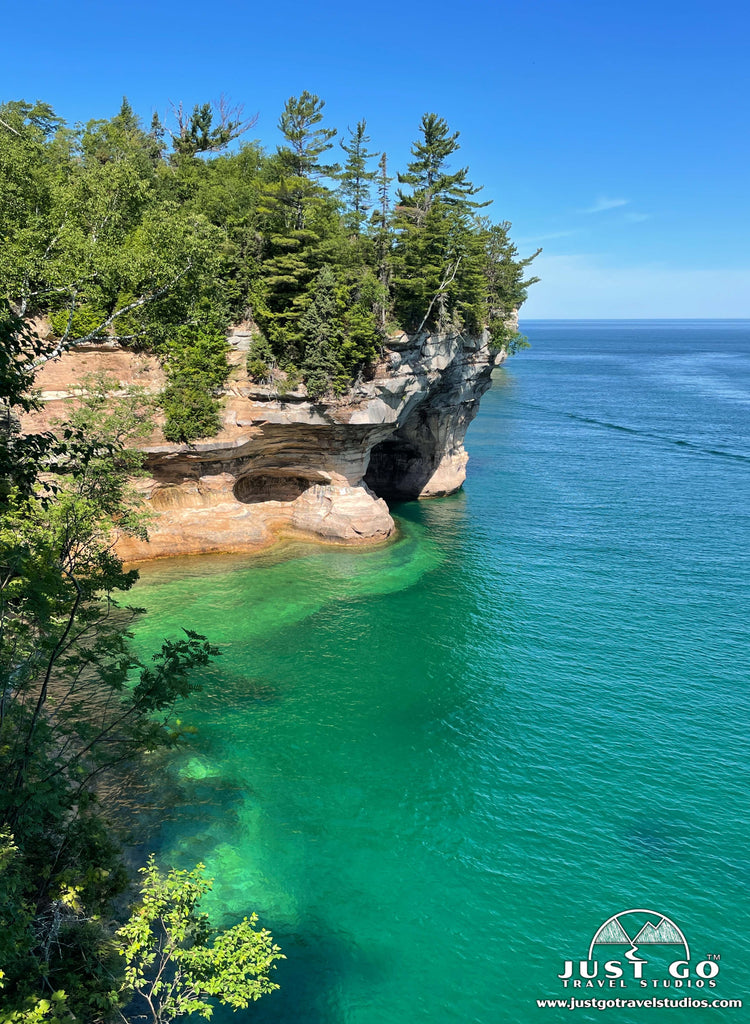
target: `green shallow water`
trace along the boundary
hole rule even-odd
[[[658,910],[678,922],[696,955],[722,954],[716,995],[750,998],[750,845],[747,834],[750,752],[747,662],[750,334],[748,324],[529,324],[533,350],[500,371],[469,434],[470,470],[465,492],[446,500],[400,506],[398,542],[366,553],[296,545],[258,557],[187,558],[145,567],[134,599],[150,611],[138,625],[137,643],[146,651],[182,625],[204,632],[224,651],[181,718],[198,729],[183,751],[152,763],[145,793],[130,794],[142,830],[165,864],[205,863],[216,884],[207,909],[226,925],[255,909],[288,955],[276,974],[282,990],[237,1016],[217,1011],[216,1020],[317,1024],[543,1021],[569,1012],[537,1008],[535,999],[565,995],[557,976],[565,959],[585,959],[593,933],[609,916],[635,906]],[[745,1010],[693,1010],[689,1019],[740,1020]],[[675,995],[675,990],[628,990],[593,995]],[[611,1010],[619,1021],[639,1021],[644,1010]],[[578,1010],[577,1019],[598,1020],[596,1010]],[[652,965],[670,951],[651,947]]]

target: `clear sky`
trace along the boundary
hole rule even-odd
[[[279,141],[276,124],[285,99],[306,89],[325,99],[328,122],[342,130],[366,117],[373,148],[387,150],[392,167],[404,167],[422,112],[435,111],[461,132],[461,161],[494,202],[487,212],[513,224],[513,236],[524,254],[543,246],[536,268],[541,278],[524,309],[525,317],[750,317],[750,192],[750,6],[739,0],[628,0],[499,0],[495,3],[474,0],[384,0],[364,5],[352,0],[238,2],[234,0],[127,0],[123,2],[5,2],[2,19],[3,59],[0,69],[0,99],[43,99],[70,121],[114,115],[124,93],[144,120],[180,101],[188,105],[225,95],[260,117],[252,134],[270,149]]]

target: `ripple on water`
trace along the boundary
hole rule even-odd
[[[167,811],[152,837],[164,862],[204,863],[217,880],[208,908],[227,924],[255,908],[288,955],[277,975],[283,990],[246,1013],[214,1019],[292,1024],[416,1024],[547,1020],[534,999],[555,996],[562,960],[584,958],[593,932],[611,913],[651,905],[677,920],[697,950],[722,952],[721,995],[746,997],[750,988],[748,795],[750,700],[746,685],[748,574],[748,417],[737,397],[750,382],[748,325],[551,324],[526,327],[534,348],[501,371],[469,433],[470,471],[465,493],[443,501],[399,507],[400,541],[365,553],[298,546],[253,558],[195,559],[147,568],[135,597],[151,611],[139,624],[138,641],[144,650],[181,625],[198,627],[225,651],[182,716],[200,727],[186,750],[157,765]],[[622,1010],[617,1020],[637,1024],[643,1011]],[[711,1021],[736,1019],[733,1011],[710,1010]]]

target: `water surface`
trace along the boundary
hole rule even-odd
[[[398,508],[399,541],[368,553],[296,545],[261,556],[182,559],[145,568],[135,598],[149,609],[136,638],[145,651],[183,624],[207,634],[224,652],[181,717],[199,729],[183,751],[153,764],[158,811],[145,817],[162,863],[189,866],[201,859],[216,882],[207,910],[226,925],[255,909],[288,956],[276,974],[282,990],[234,1016],[217,1012],[215,1019],[283,1024],[489,1024],[558,1019],[568,1011],[537,1009],[535,999],[565,995],[556,977],[565,959],[585,959],[593,933],[611,914],[634,907],[655,908],[679,923],[696,955],[721,954],[718,995],[750,998],[750,844],[747,833],[750,751],[747,638],[750,467],[750,323],[705,322],[527,323],[532,348],[499,371],[468,436],[469,476],[463,494]],[[740,1020],[743,1010],[693,1010],[690,1019]],[[642,1021],[645,1010],[611,1010],[618,1021]],[[601,1019],[596,1010],[579,1010],[577,1020]]]

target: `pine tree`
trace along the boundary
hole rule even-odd
[[[330,266],[324,266],[317,276],[310,305],[300,320],[300,328],[304,339],[305,353],[302,367],[308,392],[312,398],[319,398],[338,383],[344,383],[345,373],[338,354],[343,338],[343,331],[337,303],[335,274]]]
[[[366,147],[371,138],[366,134],[366,120],[358,121],[355,131],[348,128],[350,136],[349,142],[340,141],[340,146],[347,155],[347,161],[340,175],[340,191],[349,208],[345,218],[350,231],[357,237],[361,234],[367,212],[370,208],[370,183],[376,179],[376,173],[367,169],[368,161],[377,154],[368,152]]]
[[[139,120],[135,114],[126,96],[123,96],[122,102],[120,110],[114,119],[115,124],[122,130],[128,132],[132,132],[137,131],[140,127]]]
[[[303,338],[299,324],[300,317],[309,303],[309,290],[321,261],[320,238],[316,232],[303,229],[271,233],[267,238],[265,258],[261,268],[261,276],[255,288],[251,302],[254,318],[266,335],[281,363],[298,364],[304,350]]]
[[[263,191],[259,211],[264,221],[265,242],[260,284],[252,304],[256,320],[265,332],[281,363],[298,363],[304,356],[305,346],[299,319],[310,303],[312,284],[321,265],[331,258],[324,245],[328,236],[341,232],[332,194],[321,183],[321,179],[338,173],[338,165],[321,163],[322,155],[332,148],[336,130],[322,127],[324,101],[305,91],[299,96],[288,99],[278,125],[286,141],[268,163],[268,180]]]
[[[318,192],[317,183],[321,177],[331,177],[340,170],[337,164],[322,164],[319,157],[332,148],[337,129],[318,127],[323,119],[324,100],[304,90],[301,96],[288,99],[278,125],[287,143],[277,150],[286,183],[283,201],[289,205],[293,212],[292,227],[300,231],[305,225],[305,202]]]
[[[165,128],[156,112],[153,112],[148,138],[151,142],[152,159],[154,163],[158,163],[161,159],[165,148],[164,143]]]
[[[388,227],[390,207],[390,184],[394,179],[387,174],[387,154],[383,151],[378,166],[377,184],[379,215],[379,221],[378,225],[380,229],[385,231]]]
[[[207,103],[195,105],[189,116],[181,103],[172,109],[177,123],[177,131],[171,133],[176,161],[181,157],[194,157],[198,154],[219,152],[254,125],[258,115],[245,119],[242,105],[230,106],[227,100],[222,96],[218,104]]]
[[[399,203],[403,214],[410,216],[419,227],[435,201],[440,201],[459,210],[464,214],[490,204],[473,202],[470,197],[481,191],[481,187],[475,187],[467,180],[468,166],[452,174],[447,173],[446,160],[461,147],[457,142],[460,132],[450,134],[447,122],[433,113],[425,113],[420,124],[422,139],[413,144],[411,151],[414,158],[405,174],[398,173],[398,183],[411,185],[411,194],[398,190]]]
[[[484,250],[484,267],[487,295],[487,310],[486,321],[494,348],[505,348],[510,355],[527,345],[525,339],[513,329],[511,314],[519,308],[527,298],[527,288],[540,280],[537,276],[525,277],[526,270],[542,250],[538,249],[530,256],[523,259],[518,259],[518,251],[509,238],[510,223],[508,221],[493,225],[483,222],[481,239]]]
[[[471,197],[481,191],[468,180],[468,167],[449,174],[446,160],[459,149],[458,132],[451,134],[446,121],[434,114],[424,114],[420,126],[422,137],[411,147],[413,158],[406,172],[398,175],[399,182],[411,186],[412,192],[398,191],[398,205],[395,212],[396,244],[394,250],[395,311],[408,330],[462,328],[477,329],[481,303],[482,277],[473,279],[478,267],[468,259],[472,246],[473,221],[476,209],[489,204],[476,202]],[[464,300],[462,309],[457,303],[459,274],[465,283],[471,281],[470,298]]]
[[[381,297],[376,306],[375,312],[381,330],[385,330],[388,311],[386,299],[390,292],[391,278],[390,258],[393,239],[389,221],[390,209],[390,185],[393,179],[387,172],[387,154],[383,151],[378,165],[377,184],[378,208],[374,216],[376,228],[375,240],[377,260],[377,274],[381,289]]]

